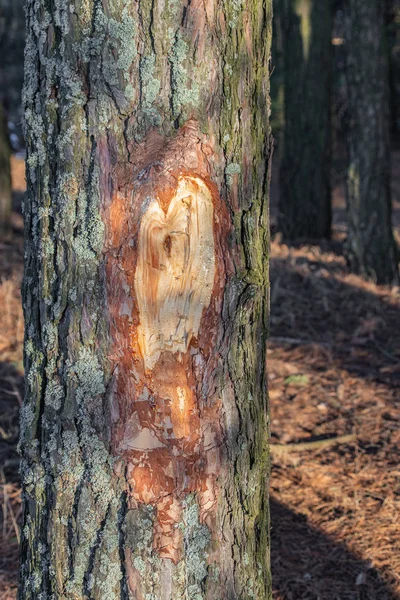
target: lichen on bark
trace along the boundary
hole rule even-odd
[[[25,365],[27,376],[26,396],[21,414],[21,442],[24,497],[20,599],[166,600],[270,599],[271,591],[268,559],[267,448],[268,427],[265,358],[268,304],[268,189],[270,155],[268,62],[271,36],[271,2],[223,0],[219,12],[211,1],[184,4],[173,0],[44,1],[27,0],[26,82],[24,89],[28,192],[25,209],[26,246],[23,298],[26,323]],[[200,314],[185,343],[145,364],[137,339],[141,318],[135,281],[140,225],[151,202],[158,202],[161,223],[181,180],[206,188],[213,210],[206,236],[199,227],[200,281],[212,287],[211,294],[199,294]],[[177,269],[188,247],[181,242],[188,228],[170,231],[159,248]],[[195,207],[189,183],[181,202]]]

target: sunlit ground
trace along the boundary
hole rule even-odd
[[[335,240],[328,244],[290,248],[276,241],[272,244],[271,285],[271,333],[268,351],[273,453],[273,468],[271,484],[272,509],[272,562],[275,600],[380,600],[400,598],[400,298],[399,291],[376,286],[348,273],[341,251],[341,241],[345,232],[343,195],[339,186],[335,191]],[[22,351],[23,331],[19,289],[22,275],[22,220],[17,211],[14,215],[12,238],[0,243],[0,442],[2,529],[0,548],[0,600],[15,599],[18,562],[18,526],[21,510],[16,447],[17,437],[17,415],[22,395]],[[23,162],[14,162],[15,209],[18,208],[23,181]],[[324,447],[318,441],[350,434],[350,442]],[[307,450],[294,451],[290,443],[313,442]],[[395,204],[397,225],[399,204]],[[395,156],[394,170],[400,161]]]

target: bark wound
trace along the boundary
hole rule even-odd
[[[143,156],[134,168],[133,183],[128,183],[111,195],[109,245],[107,260],[108,299],[114,344],[111,358],[115,366],[115,384],[110,396],[113,450],[125,466],[130,489],[129,506],[152,505],[155,509],[153,546],[161,558],[169,558],[176,564],[182,556],[182,505],[189,494],[195,493],[199,504],[201,521],[215,532],[216,478],[220,471],[222,430],[221,399],[215,391],[222,361],[215,349],[223,336],[221,317],[227,252],[225,242],[229,219],[211,179],[209,157],[213,150],[200,140],[197,130],[190,124],[170,143],[157,134],[151,135],[136,153]]]
[[[139,343],[146,369],[153,369],[163,351],[185,354],[193,337],[197,337],[204,308],[208,308],[210,302],[215,272],[213,220],[213,204],[210,189],[198,178],[185,176],[180,177],[177,190],[166,210],[162,206],[159,199],[153,199],[142,218],[139,235],[138,262],[135,279],[135,291],[138,302],[140,322],[139,333]],[[185,388],[177,388],[178,404],[185,404]]]

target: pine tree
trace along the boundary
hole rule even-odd
[[[182,2],[174,0],[68,0],[28,0],[24,99],[27,143],[26,258],[24,283],[26,398],[20,415],[24,504],[20,599],[166,600],[271,599],[267,490],[268,468],[268,424],[265,359],[268,304],[268,189],[271,141],[268,121],[271,0]]]
[[[394,240],[391,223],[390,160],[388,82],[387,52],[385,46],[383,21],[384,5],[375,0],[346,0],[346,40],[347,56],[346,73],[348,93],[349,128],[347,133],[348,149],[347,189],[348,231],[347,245],[351,269],[379,283],[389,283],[398,281],[398,251]]]
[[[330,181],[331,159],[331,129],[330,114],[331,92],[331,50],[332,0],[286,0],[280,8],[283,40],[285,115],[284,139],[280,171],[280,188],[279,227],[285,239],[294,240],[299,238],[316,239],[330,236],[331,222],[331,186]]]

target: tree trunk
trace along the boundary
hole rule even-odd
[[[347,57],[346,73],[348,90],[349,125],[348,136],[347,206],[348,210],[348,235],[347,242],[350,265],[353,270],[380,283],[390,283],[398,280],[397,251],[391,227],[390,159],[387,53],[385,49],[383,20],[384,5],[375,0],[346,0],[346,35]]]
[[[385,24],[385,29],[387,40],[388,68],[389,72],[389,96],[390,118],[390,130],[394,135],[399,134],[400,130],[400,28],[399,24],[400,16],[400,0],[385,0],[386,15]]]
[[[280,173],[280,204],[279,227],[286,239],[292,240],[300,238],[314,239],[329,237],[331,225],[331,188],[330,181],[331,159],[331,132],[330,113],[331,91],[331,32],[333,15],[331,0],[285,0],[282,21],[283,39],[285,106],[285,128]]]
[[[0,237],[6,236],[10,228],[10,223],[12,208],[12,192],[11,181],[10,160],[11,150],[8,136],[6,120],[3,112],[3,108],[0,102]]]
[[[24,102],[27,140],[26,263],[23,297],[26,323],[25,359],[27,394],[20,416],[24,505],[20,599],[166,600],[271,599],[267,490],[269,468],[267,395],[265,362],[268,303],[268,191],[270,156],[268,59],[271,39],[271,0],[225,1],[123,0],[28,1]]]
[[[282,2],[275,1],[273,11],[273,31],[271,53],[271,60],[272,64],[270,92],[271,96],[271,113],[270,122],[271,128],[274,138],[275,146],[280,147],[283,136],[284,128],[284,59],[283,50],[282,19],[284,15],[283,11]]]

